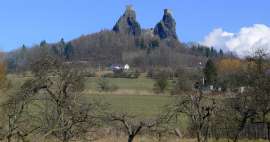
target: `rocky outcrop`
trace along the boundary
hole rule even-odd
[[[154,29],[152,28],[148,29],[142,29],[142,36],[152,37],[156,36],[154,34]]]
[[[113,28],[113,31],[121,33],[128,34],[136,36],[139,36],[141,33],[141,28],[139,23],[137,22],[136,17],[136,13],[132,7],[133,6],[127,6],[125,13],[122,15]]]
[[[166,9],[165,8],[164,13],[162,20],[155,26],[154,30],[154,34],[159,37],[161,38],[159,39],[169,39],[167,38],[177,39],[176,28],[176,24],[175,20],[172,15],[170,11],[171,10]]]

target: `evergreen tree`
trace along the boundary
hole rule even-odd
[[[215,65],[211,59],[209,59],[206,64],[204,70],[204,75],[206,80],[206,84],[209,85],[215,83],[215,82],[217,78],[217,70],[215,66]]]
[[[47,44],[46,40],[44,40],[40,42],[40,47],[45,47]]]
[[[65,50],[66,44],[63,38],[61,38],[61,39],[58,46],[59,46],[58,49],[59,47],[58,51],[59,49],[59,55],[60,57],[64,57],[65,55]]]
[[[65,42],[64,38],[61,38],[60,43],[61,45],[65,45]]]
[[[66,59],[66,60],[70,60],[72,57],[74,53],[74,47],[73,46],[69,41],[68,45],[67,43],[64,49],[64,55]]]
[[[206,57],[210,57],[211,52],[209,48],[207,48],[209,47],[205,48],[205,55]]]
[[[221,48],[219,51],[219,56],[221,56],[221,58],[224,54],[223,50]]]
[[[27,49],[25,45],[22,45],[21,49],[18,51],[18,56],[19,60],[23,60],[26,59],[27,53]]]
[[[50,49],[48,43],[47,44],[46,40],[42,40],[44,41],[41,41],[40,45],[41,53],[43,53],[43,55],[47,55],[45,56],[50,55]]]
[[[210,57],[217,57],[218,56],[217,51],[213,48],[215,47],[211,47],[210,52]]]

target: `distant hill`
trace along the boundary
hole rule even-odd
[[[161,20],[157,23],[155,27],[150,29],[143,29],[137,21],[136,18],[136,12],[131,6],[127,6],[127,8],[123,14],[112,28],[112,30],[103,30],[99,32],[82,36],[67,42],[62,39],[57,43],[47,43],[46,41],[42,41],[39,45],[27,48],[24,46],[7,54],[6,59],[9,71],[20,71],[27,70],[30,66],[32,62],[45,56],[52,56],[63,60],[67,62],[83,62],[93,67],[102,66],[106,67],[112,64],[121,64],[127,63],[136,68],[143,69],[158,67],[164,67],[177,68],[183,66],[190,66],[190,67],[198,65],[198,63],[203,61],[207,58],[217,58],[224,55],[223,51],[217,51],[213,48],[202,46],[198,44],[185,44],[180,42],[176,32],[176,23],[171,12],[167,9],[164,10],[164,14]]]

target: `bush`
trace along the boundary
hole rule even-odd
[[[104,75],[103,76],[103,77],[114,78],[126,78],[135,79],[139,77],[140,75],[139,71],[136,70],[134,71],[120,72],[108,73]]]
[[[114,78],[114,73],[107,73],[101,76],[104,78]]]
[[[153,89],[155,93],[164,93],[164,92],[168,86],[169,82],[168,84],[168,78],[165,72],[160,72],[160,73],[157,77],[157,79],[155,79],[154,87]]]
[[[196,86],[196,82],[198,82],[199,83],[201,78],[199,74],[199,73],[192,71],[179,68],[176,73],[177,78],[173,83],[173,87],[171,93],[171,95],[178,95],[183,93],[186,92],[192,91],[192,89]]]
[[[135,70],[135,71],[126,72],[126,78],[134,78],[135,79],[139,77],[140,75],[139,71]]]
[[[166,78],[171,80],[172,79],[176,77],[176,75],[173,70],[169,69],[150,69],[147,73],[147,77],[148,77],[152,79],[158,79],[160,74],[164,74],[162,75],[166,76]]]
[[[187,78],[185,77],[180,77],[175,81],[173,82],[174,86],[173,84],[173,88],[171,92],[171,95],[178,95],[184,93],[182,92],[187,92],[192,90],[193,84],[193,82]]]
[[[105,91],[106,92],[111,91],[115,91],[119,88],[115,85],[110,83],[107,79],[103,78],[100,78],[97,82],[99,92],[100,91]]]
[[[88,77],[95,77],[97,75],[93,72],[91,72],[85,71],[84,73],[83,71],[83,76]]]

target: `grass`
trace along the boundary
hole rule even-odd
[[[120,135],[110,135],[103,137],[97,138],[99,139],[92,141],[95,142],[127,142],[127,136],[125,136],[122,134]],[[197,140],[193,138],[182,138],[180,139],[174,136],[170,137],[166,136],[168,137],[163,137],[161,138],[161,142],[197,142]],[[135,137],[133,142],[160,142],[157,137],[151,136],[145,136],[139,135]],[[53,138],[49,139],[42,139],[42,137],[33,137],[32,140],[43,142],[59,142],[59,140]],[[260,139],[256,140],[241,139],[237,142],[268,142],[268,140],[264,140]],[[219,140],[211,139],[207,141],[210,142],[227,142],[229,141],[226,139],[221,139]],[[74,142],[83,142],[85,141],[75,140],[71,140]],[[228,142],[232,142],[232,140],[231,140]]]
[[[128,112],[136,115],[147,116],[152,116],[157,114],[163,110],[164,106],[165,105],[171,102],[171,97],[167,96],[155,96],[151,95],[147,96],[135,95],[92,95],[87,97],[89,97],[89,99],[93,98],[97,99],[101,99],[105,101],[105,102],[109,102],[111,105],[111,109],[114,111],[124,112]]]
[[[103,92],[98,92],[98,87],[97,83],[98,79],[97,77],[90,77],[85,79],[85,92],[87,92],[90,94],[106,94],[125,95],[155,95],[154,91],[153,93],[154,80],[142,76],[136,79],[120,78],[107,78],[108,82],[113,85],[118,87],[118,91],[117,89],[116,91],[107,93]],[[18,89],[18,87],[22,85],[24,81],[31,78],[31,76],[24,77],[21,75],[9,74],[8,77],[11,81],[14,88],[14,89]],[[172,86],[170,80],[168,88],[170,88]],[[169,91],[166,91],[165,94],[168,95],[169,95]]]
[[[86,78],[85,86],[85,90],[86,96],[90,99],[94,98],[103,100],[111,104],[111,107],[113,110],[122,111],[145,116],[149,116],[154,115],[162,111],[164,105],[170,103],[171,97],[167,95],[155,95],[152,90],[154,82],[152,79],[144,78],[146,77],[141,77],[137,79],[117,78],[108,78],[109,82],[119,87],[118,91],[112,92],[98,92],[97,88],[97,78],[93,77],[94,78]],[[26,80],[32,77],[25,77],[17,75],[10,74],[8,77],[12,84],[12,91],[17,90]]]
[[[152,90],[154,82],[152,79],[144,78],[133,79],[123,78],[108,78],[109,83],[111,83],[117,86],[121,89],[141,90]],[[96,90],[97,86],[97,78],[87,78],[86,81],[86,89],[89,88],[95,90]]]
[[[86,78],[85,87],[85,96],[89,99],[100,99],[111,104],[110,108],[114,111],[123,112],[127,112],[136,115],[145,117],[146,116],[148,117],[156,115],[164,110],[164,106],[171,103],[172,99],[167,93],[162,95],[160,94],[158,95],[153,93],[153,87],[154,81],[145,77],[141,77],[137,79],[117,78],[108,78],[109,82],[119,87],[118,91],[112,92],[98,92],[97,88],[97,78],[93,77],[91,78]],[[20,85],[22,85],[24,81],[32,77],[24,77],[17,75],[9,75],[8,77],[11,81],[13,86],[12,90],[18,89]]]
[[[86,92],[88,92],[90,94],[106,94],[125,95],[155,95],[154,91],[153,93],[154,80],[144,77],[136,78],[138,79],[119,78],[107,78],[108,82],[113,85],[118,87],[118,89],[116,91],[107,93],[105,92],[98,92],[98,87],[97,83],[98,79],[94,77],[92,78],[86,78],[85,86]],[[169,95],[170,92],[168,90],[163,94]],[[172,85],[171,81],[169,81],[169,85],[168,87],[169,89]]]
[[[95,99],[102,100],[109,103],[110,105],[110,110],[114,112],[126,112],[130,114],[134,115],[140,118],[154,117],[161,113],[164,113],[165,109],[165,106],[169,104],[173,101],[173,97],[167,96],[155,95],[157,96],[151,95],[144,96],[140,95],[87,95],[88,99]],[[181,116],[177,118],[177,128],[179,125],[179,128],[184,131],[184,134],[187,129],[188,125],[187,118],[185,115],[181,115]]]
[[[94,142],[126,142],[127,140],[127,138],[123,137],[108,137],[101,139]],[[162,142],[197,142],[197,140],[195,139],[186,139],[170,138],[164,138],[163,137]],[[141,136],[139,136],[135,138],[134,142],[158,142],[158,139],[156,138],[150,137],[152,138]],[[252,140],[242,139],[244,140],[239,140],[239,142],[269,142],[266,140]],[[228,142],[227,138],[222,140],[210,140],[207,142]]]
[[[25,77],[17,75],[11,74],[10,73],[7,77],[11,82],[12,87],[13,91],[14,89],[18,89],[25,81],[31,78],[32,77]]]
[[[153,87],[154,81],[150,79],[144,78],[133,79],[123,78],[107,78],[108,82],[114,86],[116,86],[118,89],[116,91],[112,92],[98,92],[98,87],[97,83],[98,79],[96,78],[86,78],[85,87],[85,91],[89,93],[90,94],[106,94],[125,95],[152,95],[154,94],[152,89]]]

